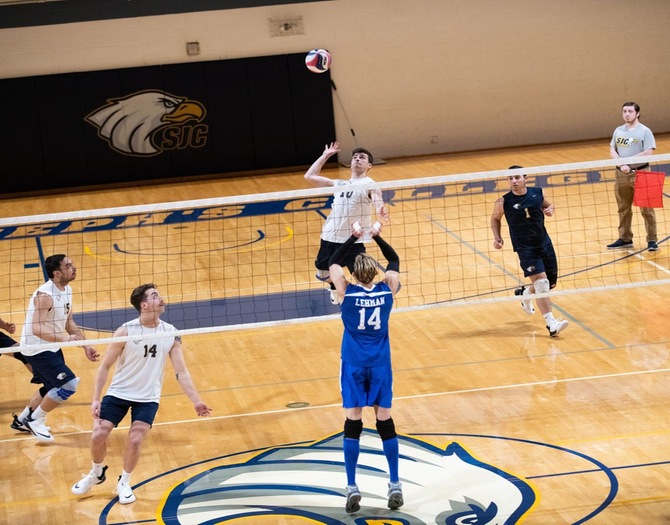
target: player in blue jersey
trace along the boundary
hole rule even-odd
[[[556,286],[558,275],[557,258],[550,238],[544,225],[544,216],[553,216],[554,206],[544,198],[542,188],[526,186],[527,176],[523,174],[515,174],[507,177],[511,190],[496,201],[490,221],[494,239],[493,245],[495,249],[502,249],[504,242],[501,235],[501,220],[504,215],[508,224],[513,249],[517,253],[524,276],[530,279],[531,285],[527,287],[523,286],[514,293],[522,296],[522,307],[529,315],[535,312],[530,296],[534,293],[546,293]],[[551,298],[546,297],[536,299],[536,303],[545,320],[550,336],[555,337],[569,325],[568,321],[555,319],[552,312]],[[517,169],[522,167],[514,164],[508,169]]]
[[[388,323],[394,296],[400,287],[399,276],[399,258],[393,248],[379,236],[381,225],[377,222],[369,229],[372,237],[388,262],[384,279],[379,282],[373,282],[378,273],[377,262],[367,253],[359,253],[353,262],[352,283],[347,282],[341,263],[350,248],[363,234],[363,229],[358,222],[353,225],[353,234],[334,252],[329,261],[329,271],[338,295],[344,329],[341,348],[341,366],[340,383],[346,418],[344,426],[344,456],[347,481],[345,510],[349,513],[357,512],[360,508],[361,494],[356,483],[356,470],[360,447],[360,438],[363,428],[362,415],[363,407],[372,406],[375,411],[377,430],[382,440],[383,450],[389,465],[388,504],[389,509],[399,509],[404,503],[398,472],[399,454],[398,441],[391,413],[392,397],[392,373]]]

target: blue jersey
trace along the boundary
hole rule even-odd
[[[544,213],[542,207],[544,200],[542,188],[531,187],[524,195],[516,195],[511,191],[503,195],[504,205],[504,214],[508,225],[513,248],[517,252],[526,248],[538,248],[552,243],[544,226]]]
[[[348,284],[341,306],[341,315],[344,327],[341,350],[341,360],[354,366],[371,367],[390,365],[391,361],[388,323],[393,303],[393,294],[386,282],[380,282],[373,285],[372,289],[368,290],[361,285],[353,284]]]

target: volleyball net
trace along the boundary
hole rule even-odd
[[[78,270],[73,283],[75,321],[85,329],[88,345],[109,344],[113,330],[138,315],[129,302],[130,292],[141,283],[155,283],[169,306],[162,318],[177,327],[182,335],[241,329],[247,327],[326,319],[338,314],[340,307],[331,305],[326,287],[315,278],[314,260],[319,248],[321,229],[337,187],[118,208],[0,219],[0,278],[6,283],[0,304],[0,317],[17,325],[17,341],[31,294],[48,278],[43,265],[47,256],[62,253],[70,257]],[[617,239],[618,214],[614,193],[615,160],[598,161],[383,182],[357,188],[356,192],[380,188],[392,216],[381,234],[400,255],[402,287],[396,298],[397,309],[408,310],[503,301],[518,301],[513,291],[526,281],[512,248],[505,219],[502,228],[504,249],[494,250],[490,222],[494,202],[509,190],[507,175],[527,173],[527,185],[543,187],[545,198],[555,205],[555,215],[544,220],[559,261],[559,284],[548,296],[670,283],[668,213],[662,208],[656,209],[660,251],[648,252],[643,221],[635,206],[633,212],[634,247],[622,250],[607,249],[606,245]],[[670,155],[656,155],[638,159],[651,164],[647,171],[670,173]],[[386,266],[377,245],[369,242],[366,251]],[[62,348],[83,344],[63,343]]]

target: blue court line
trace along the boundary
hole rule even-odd
[[[49,278],[46,272],[44,265],[45,258],[43,249],[40,237],[38,235],[35,239],[38,254],[38,258],[39,262],[37,264],[42,268],[42,272],[44,279],[45,283]]]
[[[238,297],[200,301],[185,302],[168,304],[163,319],[181,329],[186,329],[277,321],[292,319],[324,316],[340,313],[339,306],[330,304],[329,292],[323,289],[301,291]],[[79,327],[102,331],[113,332],[124,323],[137,317],[137,311],[131,307],[126,308],[102,310],[72,314]]]

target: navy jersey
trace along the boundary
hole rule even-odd
[[[509,227],[510,237],[515,252],[527,248],[536,248],[551,243],[550,239],[544,225],[544,214],[541,206],[544,201],[542,188],[528,188],[525,195],[516,195],[511,191],[503,195],[504,205],[504,214]]]
[[[391,363],[388,323],[393,303],[393,295],[388,285],[384,282],[380,282],[373,285],[372,289],[368,290],[360,285],[348,284],[341,306],[341,315],[344,327],[344,332],[342,340],[341,355],[342,361],[356,366],[369,367],[387,365]]]

